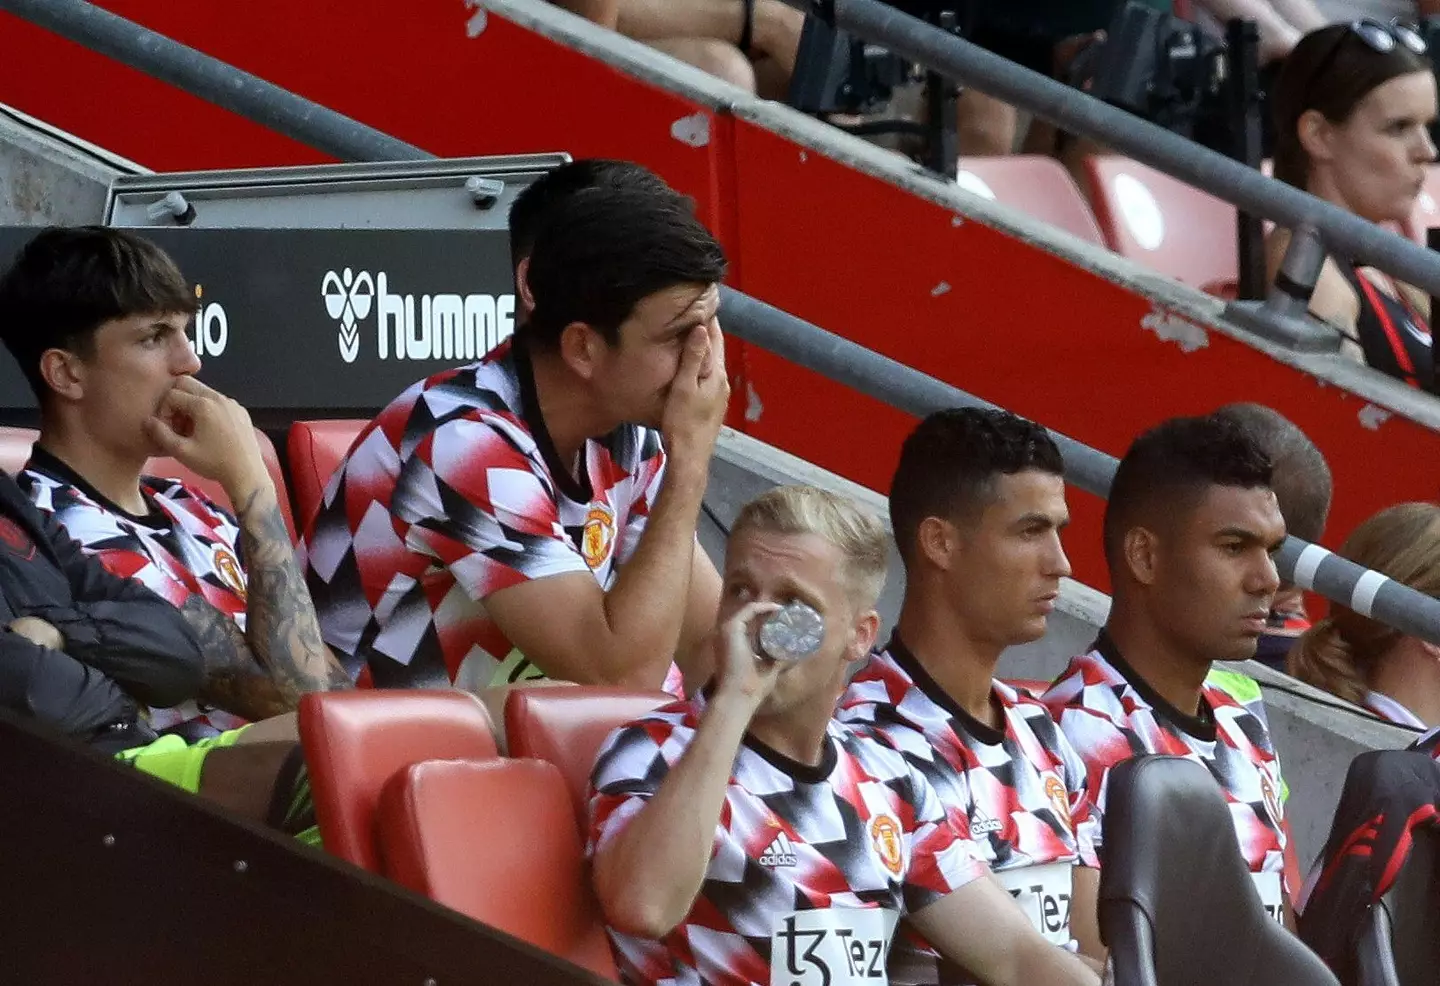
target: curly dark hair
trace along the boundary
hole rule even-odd
[[[1044,427],[1006,411],[995,409],[955,408],[936,412],[925,418],[905,440],[891,486],[889,502],[891,520],[901,558],[909,563],[921,521],[930,516],[961,520],[992,501],[998,477],[1033,470],[1063,476],[1063,459],[1057,446]]]
[[[1271,488],[1273,469],[1271,459],[1245,428],[1232,418],[1218,413],[1204,416],[1172,418],[1142,434],[1134,441],[1119,464],[1110,489],[1104,521],[1104,541],[1107,558],[1114,564],[1126,531],[1133,525],[1134,519],[1160,503],[1172,514],[1186,508],[1213,486],[1248,488]]]

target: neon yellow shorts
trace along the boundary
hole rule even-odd
[[[212,749],[233,746],[248,727],[248,725],[188,744],[179,736],[163,736],[146,746],[124,751],[116,755],[117,759],[161,780],[194,794],[198,794],[205,758]]]

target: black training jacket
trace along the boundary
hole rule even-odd
[[[169,707],[196,697],[203,673],[198,639],[177,608],[135,581],[114,576],[70,538],[54,520],[34,507],[12,478],[0,471],[0,707],[46,722],[64,733],[111,752],[145,743],[155,736],[137,715],[139,706]],[[7,628],[15,619],[33,615],[55,626],[66,640],[64,651],[43,648]]]

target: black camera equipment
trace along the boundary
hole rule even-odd
[[[1211,37],[1199,26],[1131,0],[1115,14],[1105,40],[1084,50],[1072,67],[1069,82],[1098,98],[1258,169],[1265,153],[1266,100],[1259,63],[1259,38],[1255,22],[1234,20],[1227,25],[1225,43]],[[1238,295],[1241,300],[1263,299],[1266,281],[1262,220],[1242,212],[1237,218]]]
[[[858,136],[901,134],[920,138],[922,165],[952,180],[956,176],[958,164],[958,141],[956,131],[958,85],[933,71],[922,71],[879,46],[870,44],[837,29],[823,16],[824,4],[816,4],[822,15],[807,15],[786,102],[792,107],[817,116],[874,114],[884,110],[896,89],[918,79],[924,81],[925,113],[921,122],[892,118],[836,126]],[[959,37],[962,33],[959,7],[968,0],[901,0],[890,4]]]

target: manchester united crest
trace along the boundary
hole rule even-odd
[[[604,504],[592,504],[587,514],[581,537],[581,552],[588,566],[593,570],[599,569],[610,557],[615,539],[615,524],[613,512]]]
[[[872,844],[883,865],[895,876],[899,876],[903,868],[903,857],[900,827],[894,818],[886,814],[881,814],[872,819],[869,828]]]
[[[213,558],[214,569],[217,575],[224,584],[243,599],[247,597],[247,591],[246,582],[236,557],[227,547],[217,546],[214,551]]]

